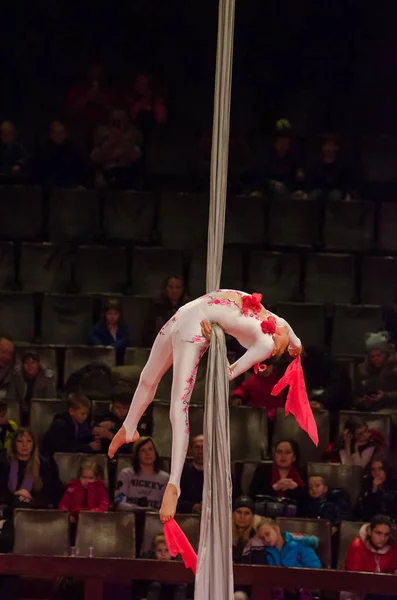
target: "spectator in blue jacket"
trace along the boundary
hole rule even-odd
[[[109,298],[105,303],[100,321],[94,327],[90,336],[90,341],[91,345],[112,347],[116,348],[116,361],[118,365],[123,364],[125,348],[129,345],[130,339],[128,327],[122,323],[122,313],[120,304],[118,300],[114,298]]]

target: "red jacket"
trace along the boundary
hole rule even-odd
[[[387,573],[393,573],[397,568],[397,545],[385,545],[382,549],[378,550],[372,547],[367,540],[367,531],[368,525],[364,525],[360,530],[359,534],[350,545],[347,553],[345,566],[346,570],[366,572]]]
[[[276,408],[285,406],[285,393],[281,392],[278,396],[272,396],[271,391],[280,378],[280,374],[274,369],[269,376],[257,375],[252,375],[233,391],[232,397],[237,397],[242,398],[243,402],[253,407],[261,407],[267,409],[269,418],[275,419]]]
[[[86,488],[82,486],[80,479],[69,483],[68,487],[59,505],[59,509],[69,511],[72,516],[77,519],[79,511],[84,510],[102,512],[108,511],[109,507],[108,491],[103,481],[99,480],[89,484]]]

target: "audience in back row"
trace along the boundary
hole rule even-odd
[[[117,365],[123,364],[125,350],[130,344],[130,336],[128,327],[123,322],[121,306],[120,301],[114,298],[109,298],[105,302],[99,322],[94,326],[89,339],[90,344],[97,346],[116,347],[116,361]]]
[[[160,298],[154,301],[152,305],[146,322],[143,342],[146,347],[151,347],[158,333],[165,324],[177,311],[185,302],[185,296],[184,283],[182,278],[176,275],[167,277],[163,283]]]

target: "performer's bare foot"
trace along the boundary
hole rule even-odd
[[[162,503],[159,514],[160,514],[160,518],[163,523],[175,517],[176,510],[178,501],[178,492],[176,487],[174,484],[168,483],[163,498]]]
[[[123,445],[130,442],[134,442],[139,439],[140,436],[137,430],[133,435],[132,440],[127,441],[127,437],[126,432],[124,424],[115,435],[112,440],[108,452],[108,456],[112,459],[119,448]]]

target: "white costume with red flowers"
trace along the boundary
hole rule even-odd
[[[201,321],[205,320],[219,324],[226,333],[232,335],[247,350],[229,371],[230,381],[255,366],[260,368],[260,363],[270,357],[273,351],[276,327],[288,326],[290,347],[300,347],[301,343],[288,323],[283,319],[266,310],[260,303],[261,296],[234,290],[219,290],[201,297],[183,306],[164,326],[159,333],[154,343],[147,363],[143,370],[127,416],[124,423],[127,436],[127,442],[131,440],[141,417],[155,396],[157,387],[164,373],[173,365],[173,379],[171,395],[170,417],[172,428],[172,452],[170,481],[180,493],[180,480],[189,442],[189,404],[195,381],[200,360],[208,347],[208,341],[201,335]]]

